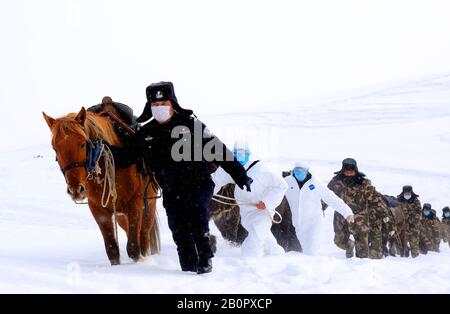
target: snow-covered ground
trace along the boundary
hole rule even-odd
[[[239,248],[231,247],[221,239],[212,274],[201,276],[183,273],[179,269],[176,251],[168,229],[164,209],[159,205],[159,215],[162,228],[162,253],[135,264],[126,257],[124,233],[120,234],[123,266],[111,267],[105,253],[101,235],[86,205],[74,205],[66,194],[64,180],[54,160],[54,154],[49,144],[0,153],[0,292],[60,292],[129,293],[338,293],[353,292],[379,293],[383,292],[450,293],[450,250],[447,244],[441,243],[441,254],[431,253],[416,259],[388,258],[381,260],[345,259],[343,252],[336,248],[332,242],[332,210],[327,211],[323,243],[322,256],[312,257],[290,252],[287,256],[244,260],[240,258]],[[233,136],[246,134],[254,145],[254,150],[277,170],[288,169],[296,160],[303,159],[311,164],[313,173],[323,181],[328,182],[345,157],[355,157],[359,162],[361,171],[365,172],[380,192],[397,196],[403,184],[412,184],[423,202],[430,202],[441,216],[441,209],[450,203],[450,74],[359,93],[351,92],[332,100],[293,104],[275,104],[270,108],[246,113],[220,114],[200,117],[210,128],[230,144]]]

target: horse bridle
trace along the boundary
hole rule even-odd
[[[65,176],[67,172],[73,169],[78,168],[85,168],[89,172],[94,170],[96,162],[100,154],[103,141],[101,140],[95,142],[95,143],[90,140],[87,136],[86,130],[83,126],[82,129],[85,134],[87,139],[86,142],[87,151],[86,154],[86,160],[81,162],[75,162],[61,168],[60,169],[64,176]],[[58,162],[57,156],[56,161]]]
[[[84,162],[78,162],[72,163],[65,167],[61,168],[61,170],[64,176],[65,176],[66,172],[68,172],[70,170],[77,168],[86,168],[87,163],[86,161]]]

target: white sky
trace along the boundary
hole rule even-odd
[[[40,0],[0,0],[0,103],[2,112],[10,117],[0,124],[2,143],[5,148],[30,145],[35,141],[20,134],[14,143],[4,138],[5,130],[25,123],[36,130],[35,134],[38,139],[48,134],[40,113],[44,110],[51,115],[58,116],[98,102],[105,95],[131,105],[139,115],[145,102],[145,87],[152,82],[170,80],[174,82],[179,101],[184,106],[194,109],[199,115],[216,112],[253,110],[259,106],[271,104],[274,111],[282,103],[299,101],[309,97],[376,84],[450,71],[450,1],[379,0],[301,1],[182,1]]]

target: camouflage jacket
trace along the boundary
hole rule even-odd
[[[376,219],[382,219],[391,217],[392,215],[381,194],[378,192],[367,178],[361,176],[358,182],[348,183],[343,180],[341,175],[338,174],[329,182],[328,187],[350,207],[355,215],[365,214]]]
[[[409,200],[404,199],[402,194],[396,197],[405,215],[406,222],[408,230],[416,229],[420,229],[420,224],[422,217],[422,206],[419,199],[415,196]]]
[[[439,219],[434,215],[430,216],[432,217],[422,217],[421,224],[421,238],[425,241],[430,241],[433,243],[439,243],[441,239],[441,223]]]
[[[450,240],[450,218],[443,218],[441,222],[441,233],[442,239],[444,239],[448,241],[449,238]]]

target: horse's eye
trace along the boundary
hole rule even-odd
[[[82,150],[85,146],[85,143],[81,144],[81,148]]]

